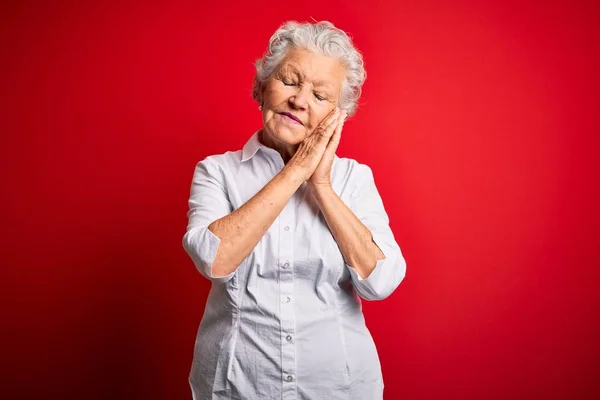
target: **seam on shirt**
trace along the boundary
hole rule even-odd
[[[227,337],[229,336],[227,335],[223,335],[223,336],[219,342],[219,350],[217,354],[217,360],[215,366],[215,372],[211,388],[211,397],[214,397],[215,391],[215,385],[217,381],[217,373],[222,371],[222,368],[219,368],[222,363],[222,359],[221,356],[223,352],[223,348]]]
[[[236,289],[232,289],[231,295],[236,297],[235,302],[235,307],[232,314],[232,327],[233,333],[229,357],[227,361],[226,378],[226,383],[228,383],[232,372],[232,368],[233,362],[236,356],[236,351],[239,334],[240,326],[240,314],[241,314],[239,306],[240,302],[240,295],[239,297],[240,289],[239,274],[238,274],[240,266],[243,266],[248,258],[246,258],[238,268],[234,276]]]
[[[344,183],[342,187],[339,188],[339,196],[342,201],[347,205],[347,207],[353,210],[352,197],[351,198],[352,193],[347,194],[348,191],[351,191],[352,187],[348,185],[350,185],[352,171],[353,167],[350,162],[346,162],[346,168],[344,171],[344,177],[340,180]],[[339,165],[336,171],[334,171],[332,167],[332,178],[335,172],[337,176],[340,173],[339,168]],[[345,196],[349,200],[343,201]]]
[[[336,315],[336,321],[340,335],[340,339],[342,347],[344,357],[344,361],[346,373],[345,372],[346,380],[346,385],[350,385],[351,379],[350,372],[348,362],[348,356],[345,336],[344,331],[344,327],[343,327],[341,314],[342,310],[338,302],[337,297],[334,297],[336,305],[335,309]]]
[[[215,370],[223,373],[223,367],[219,368],[222,363],[222,355],[224,346],[229,345],[230,346],[228,358],[226,361],[225,376],[220,378],[224,387],[229,393],[231,390],[228,383],[234,357],[235,357],[235,352],[239,331],[239,316],[240,314],[238,306],[239,280],[236,280],[237,287],[236,300],[236,307],[233,311],[231,317],[231,327],[232,331],[231,335],[223,335],[223,337],[219,343],[219,350],[217,356],[217,361],[215,366]],[[215,384],[217,380],[216,373],[215,374],[211,390],[211,396],[214,396],[215,392]],[[238,279],[237,269],[232,279]],[[233,285],[226,285],[224,290],[229,291],[229,288]],[[229,344],[226,342],[226,338],[230,338]]]

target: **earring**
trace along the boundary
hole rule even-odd
[[[262,105],[259,105],[258,110],[262,110]]]

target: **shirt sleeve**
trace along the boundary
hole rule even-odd
[[[219,178],[222,174],[218,165],[208,157],[197,164],[194,172],[190,191],[187,230],[183,238],[182,243],[184,248],[192,260],[195,266],[202,275],[214,283],[225,283],[233,277],[236,271],[224,276],[217,277],[213,276],[212,267],[221,240],[207,228],[210,223],[227,215],[232,212],[232,207],[225,189]]]
[[[362,164],[357,164],[357,183],[350,200],[352,210],[362,223],[371,231],[373,240],[383,253],[385,258],[377,261],[374,269],[369,276],[363,279],[354,268],[346,263],[346,265],[350,272],[353,283],[359,295],[366,300],[382,300],[389,296],[398,286],[404,278],[406,273],[406,261],[389,225],[389,219],[378,191],[375,185],[373,174],[369,166]]]

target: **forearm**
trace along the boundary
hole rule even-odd
[[[378,260],[386,258],[382,252],[372,239],[372,234],[368,228],[364,225],[339,197],[329,185],[319,185],[317,186],[311,186],[312,193],[320,208],[324,216],[328,226],[339,246],[346,263],[356,269],[362,279],[366,279],[374,269]]]
[[[297,170],[291,167],[285,167],[254,196],[241,206],[230,214],[211,223],[207,228],[221,240],[212,267],[214,276],[224,276],[236,270],[241,263],[251,252],[281,212],[291,197],[303,182],[301,175]]]

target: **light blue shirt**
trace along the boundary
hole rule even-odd
[[[354,268],[347,264],[305,182],[296,192],[250,254],[233,273],[215,278],[210,270],[221,240],[206,227],[212,222],[227,215],[244,204],[282,170],[284,164],[279,152],[262,145],[256,131],[241,150],[207,157],[196,165],[190,193],[187,231],[183,238],[183,245],[199,272],[212,282],[205,309],[197,334],[189,380],[194,400],[215,399],[258,399],[371,400],[382,399],[384,386],[378,353],[362,314],[361,299],[382,300],[393,292],[405,276],[406,262],[389,226],[389,221],[369,167],[352,159],[335,157],[331,170],[332,187],[341,199],[370,230],[374,241],[385,255],[366,279],[362,279]]]

